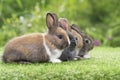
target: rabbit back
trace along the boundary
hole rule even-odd
[[[32,34],[26,35],[19,37],[13,39],[7,43],[5,49],[3,57],[4,62],[12,62],[16,61],[15,62],[24,61],[37,62],[35,61],[40,62],[48,61],[48,59],[49,59],[47,54],[46,51],[46,50],[43,44],[43,40],[42,35],[41,35],[38,33],[34,33]]]

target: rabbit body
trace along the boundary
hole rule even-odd
[[[79,55],[78,57],[79,51],[79,50],[83,45],[83,41],[82,36],[77,33],[74,29],[70,29],[72,28],[70,27],[67,19],[65,18],[61,18],[60,17],[59,22],[60,27],[64,28],[67,32],[71,33],[70,42],[70,46],[68,46],[68,47],[64,49],[64,52],[63,50],[61,57],[59,58],[63,61],[73,60],[80,59]]]
[[[34,33],[17,37],[11,40],[6,44],[5,49],[3,56],[3,61],[6,62],[10,62],[8,63],[15,62],[44,62],[49,61],[55,63],[57,62],[58,63],[62,61],[59,59],[58,59],[62,53],[63,49],[67,47],[70,43],[69,38],[67,34],[62,28],[58,27],[58,19],[56,14],[48,13],[46,16],[46,21],[48,29],[48,32],[45,34],[38,33]]]
[[[71,28],[77,32],[77,34],[78,32],[80,36],[81,35],[83,39],[83,45],[81,49],[79,49],[78,57],[79,56],[85,58],[90,58],[89,51],[93,49],[94,47],[94,45],[93,40],[91,36],[80,31],[80,30],[77,25],[73,24]]]
[[[25,35],[20,37],[15,38],[7,43],[5,49],[4,55],[3,58],[5,62],[9,62],[16,61],[16,62],[20,60],[21,61],[30,61],[34,62],[38,61],[36,62],[41,62],[48,61],[48,59],[49,59],[45,48],[43,42],[43,37],[42,35],[38,33],[34,33],[34,34]]]
[[[93,39],[88,35],[83,33],[81,34],[85,34],[83,36],[83,46],[80,50],[78,56],[85,58],[90,58],[89,51],[93,49],[94,47]]]

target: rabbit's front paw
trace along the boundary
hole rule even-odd
[[[85,54],[83,57],[87,59],[91,58],[90,57],[90,55],[89,54]]]
[[[60,63],[63,62],[59,59],[50,59],[50,62],[55,63]]]

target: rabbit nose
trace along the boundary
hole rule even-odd
[[[70,45],[70,46],[74,47],[78,44],[76,44],[76,40],[74,39],[73,39],[69,42],[71,42]]]

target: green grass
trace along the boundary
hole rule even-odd
[[[94,48],[91,52],[90,51],[91,59],[83,59],[79,61],[75,61],[65,62],[59,64],[45,63],[37,63],[25,65],[26,64],[8,64],[2,63],[0,60],[0,80],[120,80],[120,48],[112,48],[100,47],[102,48],[97,47],[99,48]],[[0,49],[0,56],[3,51],[3,49]]]

